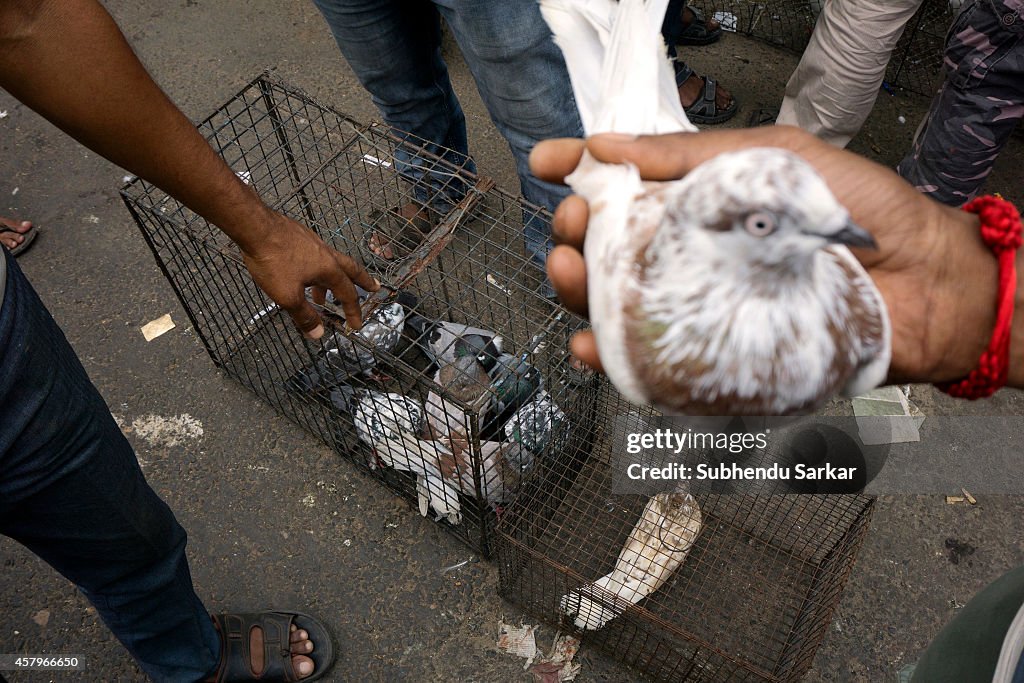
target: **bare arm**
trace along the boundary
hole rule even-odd
[[[341,300],[351,323],[360,320],[353,281],[371,291],[378,287],[358,263],[326,246],[312,231],[270,210],[223,162],[149,76],[109,14],[96,0],[0,0],[0,86],[94,151],[156,185],[223,230],[240,248],[256,282],[291,315],[299,329],[315,338],[324,331],[315,310],[305,301],[304,288],[331,289]]]

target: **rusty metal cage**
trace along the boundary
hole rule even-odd
[[[588,425],[596,391],[594,378],[567,362],[568,336],[583,323],[545,295],[543,273],[524,244],[524,223],[546,224],[550,216],[469,171],[469,160],[378,124],[362,125],[265,73],[251,82],[197,127],[210,143],[267,204],[309,227],[341,252],[371,258],[369,235],[398,239],[393,260],[378,259],[370,269],[385,287],[361,301],[365,327],[355,334],[343,325],[340,309],[329,302],[320,308],[329,329],[321,341],[305,341],[285,314],[253,283],[236,246],[210,224],[155,187],[136,179],[126,185],[121,194],[216,366],[421,509],[486,557],[495,518],[516,493],[521,478],[536,464],[587,451]],[[409,239],[409,227],[425,229]]]
[[[931,96],[937,89],[941,75],[946,34],[963,0],[923,0],[919,9],[907,24],[902,36],[892,54],[886,76],[886,84],[890,89],[901,88],[914,93]],[[825,0],[693,0],[691,4],[700,9],[709,17],[720,11],[734,15],[736,31],[793,51],[802,52],[806,46]]]
[[[748,495],[694,491],[692,498],[664,493],[654,496],[613,494],[613,467],[622,429],[644,432],[655,416],[650,410],[631,407],[602,379],[596,403],[596,427],[590,457],[565,460],[537,469],[497,526],[496,553],[500,571],[499,591],[503,597],[564,631],[579,632],[582,638],[659,681],[729,682],[742,681],[786,682],[799,680],[810,666],[827,629],[868,527],[874,499],[861,495]],[[640,600],[630,600],[631,592],[660,573],[661,584]]]

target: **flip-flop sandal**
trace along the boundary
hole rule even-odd
[[[715,124],[722,123],[732,118],[738,112],[738,104],[734,96],[727,108],[719,109],[716,104],[717,80],[707,76],[703,76],[704,86],[700,97],[689,106],[683,108],[690,121],[697,124]],[[685,83],[695,71],[683,62],[676,62],[675,66],[677,87]]]
[[[258,613],[212,615],[215,625],[222,638],[222,651],[221,662],[213,679],[217,683],[238,683],[252,681],[279,682],[314,681],[325,675],[333,665],[335,657],[332,639],[325,626],[315,618],[300,612],[284,612],[269,611]],[[290,628],[293,622],[298,629],[306,631],[314,645],[314,651],[303,655],[314,661],[314,672],[303,678],[292,668],[292,654],[290,650]],[[250,632],[257,627],[262,629],[264,648],[263,668],[257,672],[253,670],[250,649]]]
[[[756,127],[772,125],[776,123],[779,110],[770,108],[761,107],[754,110],[749,116],[747,121],[748,127]]]
[[[27,231],[23,233],[17,233],[17,231],[4,225],[0,224],[0,233],[9,232],[20,234],[24,237],[23,241],[13,249],[9,249],[10,254],[16,257],[29,248],[36,238],[39,232],[35,224]]]
[[[411,203],[400,207],[383,210],[375,209],[369,214],[369,225],[361,238],[361,251],[365,261],[379,268],[387,268],[394,265],[409,254],[422,243],[425,236],[434,226],[431,218],[422,216],[424,207]],[[381,251],[388,247],[392,253],[391,257],[384,256]],[[431,216],[432,212],[427,208],[426,215]],[[376,236],[376,245],[370,243]]]
[[[694,17],[690,24],[684,29],[677,41],[678,45],[701,46],[710,44],[719,40],[722,35],[722,28],[720,26],[712,30],[708,28],[704,14],[697,8],[686,4],[681,11],[685,13],[688,8],[691,11]]]

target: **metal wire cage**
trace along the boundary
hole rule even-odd
[[[563,631],[571,631],[656,680],[705,682],[748,681],[782,682],[799,680],[810,666],[827,629],[868,527],[874,499],[861,495],[766,495],[668,492],[653,496],[613,494],[613,466],[620,430],[644,432],[655,414],[631,407],[602,378],[595,411],[600,425],[592,436],[593,451],[588,459],[538,469],[497,526],[496,554],[500,572],[499,594]]]
[[[901,88],[918,94],[932,95],[938,86],[941,73],[946,33],[964,0],[924,0],[915,15],[910,19],[890,59],[885,82],[892,88]],[[719,11],[735,16],[735,31],[793,51],[802,52],[806,46],[825,0],[694,0],[691,4],[701,9],[709,18]]]
[[[362,300],[364,327],[356,333],[344,326],[338,306],[320,306],[329,330],[319,342],[305,341],[288,318],[253,282],[235,245],[211,225],[156,188],[137,179],[125,185],[121,195],[215,364],[277,409],[435,519],[484,556],[488,555],[493,524],[530,469],[565,452],[584,452],[595,388],[593,378],[567,363],[567,338],[582,322],[545,296],[543,273],[524,243],[524,224],[544,228],[550,216],[468,171],[469,160],[383,126],[361,124],[266,74],[255,79],[197,127],[215,149],[270,206],[310,227],[338,251],[371,259],[390,241],[393,259],[376,258],[370,270],[385,286]]]

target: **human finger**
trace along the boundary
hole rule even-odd
[[[529,163],[531,172],[537,177],[548,182],[563,183],[566,176],[570,174],[578,165],[585,146],[584,140],[575,138],[561,138],[541,141],[534,146],[529,155]]]
[[[555,241],[560,244],[565,244],[578,250],[582,250],[589,217],[589,208],[587,203],[583,198],[576,195],[571,195],[563,200],[556,209],[552,223],[552,231]]]
[[[582,316],[588,316],[587,281],[586,267],[583,256],[578,250],[563,245],[555,247],[548,255],[547,264],[548,275],[560,299],[566,307]]]

